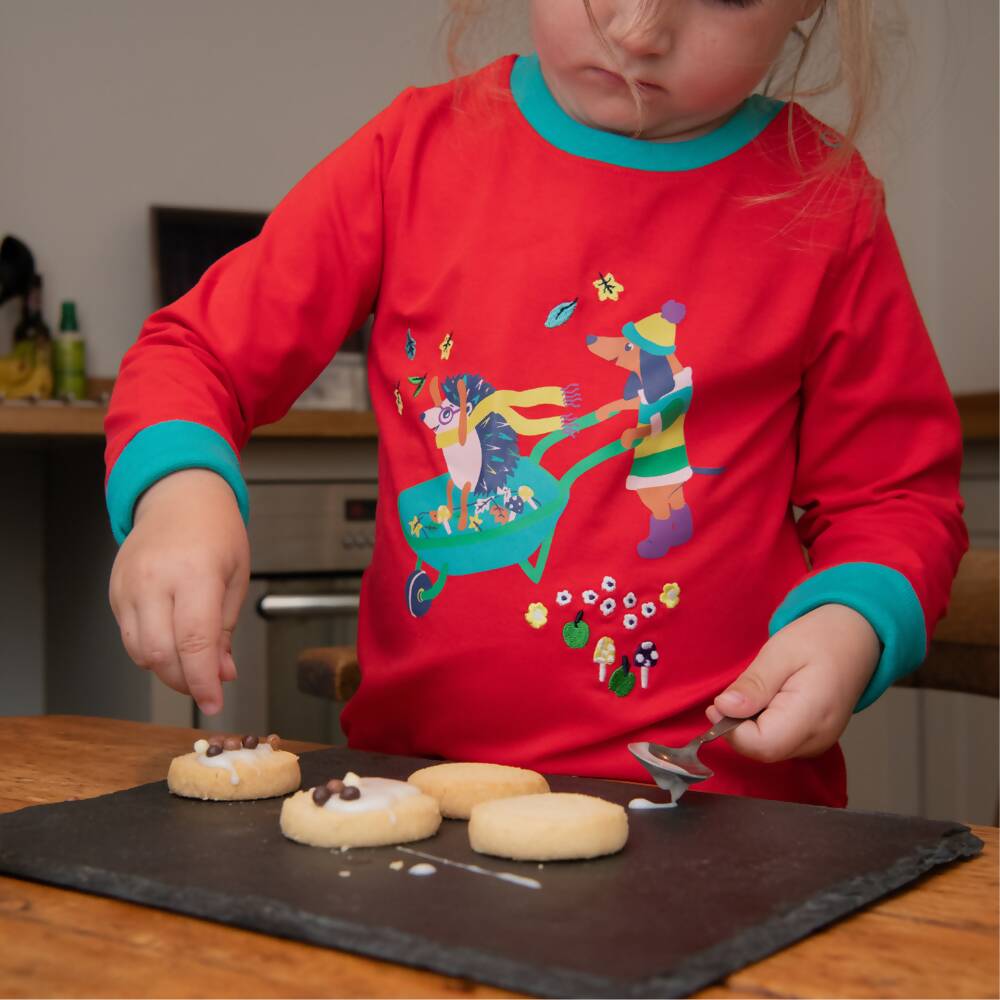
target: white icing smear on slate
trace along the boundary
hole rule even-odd
[[[433,864],[425,863],[418,863],[411,866],[408,870],[408,875],[419,876],[429,876],[435,874],[437,870]]]
[[[390,810],[401,800],[421,793],[417,787],[407,782],[390,779],[361,777],[356,781],[361,793],[359,798],[351,800],[342,799],[339,795],[332,796],[323,807],[327,810],[344,813],[353,813],[382,810],[389,810],[391,822],[396,823],[396,817]]]
[[[634,798],[628,804],[628,808],[634,810],[643,810],[668,809],[676,807],[677,802],[655,802],[651,800],[643,798]]]
[[[493,877],[506,882],[527,888],[536,889],[542,888],[542,884],[535,879],[522,876],[507,872],[497,872],[474,865],[470,865],[439,857],[409,848],[398,846],[397,850],[448,866],[455,867],[471,873]],[[413,867],[409,873],[414,874]]]
[[[197,760],[204,766],[215,768],[222,768],[228,770],[231,775],[231,784],[236,785],[241,782],[233,761],[241,761],[257,768],[260,762],[261,756],[266,756],[273,753],[273,749],[269,743],[260,743],[255,749],[242,748],[238,750],[224,750],[219,754],[213,757],[209,757],[205,754],[197,754]]]

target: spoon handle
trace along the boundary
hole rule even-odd
[[[755,720],[761,715],[763,710],[745,718],[727,717],[723,717],[708,730],[697,738],[698,746],[711,741],[729,732],[744,722]]]

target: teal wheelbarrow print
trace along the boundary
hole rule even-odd
[[[468,575],[518,565],[532,582],[538,583],[543,574],[558,521],[566,508],[574,481],[592,468],[629,450],[617,440],[590,453],[557,478],[540,465],[543,456],[554,444],[600,423],[596,410],[575,421],[569,427],[553,431],[539,441],[527,457],[521,456],[510,478],[510,485],[490,495],[472,497],[471,516],[464,530],[458,530],[445,499],[450,477],[448,472],[405,490],[398,497],[398,511],[403,534],[417,558],[416,566],[407,579],[405,589],[406,603],[412,616],[424,616],[450,576]],[[428,568],[437,573],[433,579]]]

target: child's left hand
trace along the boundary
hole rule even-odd
[[[768,640],[750,666],[718,697],[705,713],[713,723],[723,716],[746,717],[766,708],[757,720],[740,725],[726,737],[738,752],[762,762],[776,762],[787,758],[816,756],[832,746],[846,728],[853,710],[873,674],[881,654],[880,640],[864,616],[843,605],[831,604],[820,607],[785,626]]]

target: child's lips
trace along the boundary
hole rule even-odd
[[[589,67],[593,74],[599,81],[619,87],[626,87],[627,85],[625,78],[621,74],[610,71],[598,66]],[[635,84],[641,91],[654,92],[660,92],[665,91],[665,88],[651,81],[643,80],[634,80]]]

